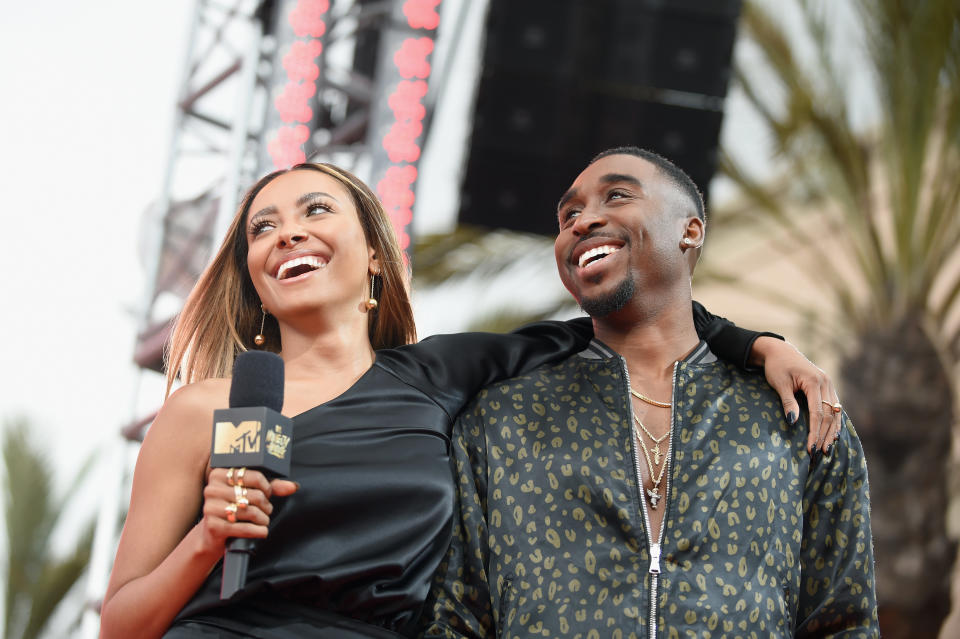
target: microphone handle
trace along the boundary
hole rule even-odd
[[[265,406],[234,406],[229,409],[214,410],[214,430],[211,449],[210,466],[214,468],[234,468],[241,467],[261,472],[269,479],[275,477],[287,477],[290,472],[290,445],[293,433],[293,420]],[[255,550],[255,541],[247,538],[229,538],[224,551],[223,570],[220,599],[229,599],[245,586],[250,558]],[[236,377],[231,387],[232,394]],[[233,395],[230,402],[235,403]]]
[[[229,599],[245,585],[248,565],[250,557],[254,550],[254,539],[248,538],[230,538],[227,542],[223,563],[222,579],[220,596],[221,600]]]

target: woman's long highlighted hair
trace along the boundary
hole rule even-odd
[[[250,277],[246,262],[247,256],[246,222],[252,202],[261,190],[280,175],[296,170],[312,170],[326,174],[341,183],[352,196],[367,243],[374,249],[380,266],[377,309],[368,313],[369,340],[374,349],[391,348],[416,341],[416,331],[408,291],[405,264],[390,221],[376,195],[360,180],[349,172],[329,164],[307,163],[274,172],[262,178],[247,192],[216,256],[197,281],[177,319],[166,354],[167,395],[178,376],[184,384],[214,377],[230,377],[235,356],[247,349],[260,329],[262,316],[260,300]],[[264,324],[265,350],[280,351],[280,333],[276,320],[268,315]]]

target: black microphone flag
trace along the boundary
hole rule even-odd
[[[292,420],[280,414],[284,392],[284,362],[277,354],[261,351],[249,351],[239,355],[235,361],[230,392],[230,408],[215,410],[210,466],[214,468],[244,467],[262,472],[270,478],[288,476],[290,468],[290,445],[293,433]],[[229,540],[225,551],[220,599],[228,599],[244,586],[249,558],[253,551],[254,540],[247,538],[234,538]]]

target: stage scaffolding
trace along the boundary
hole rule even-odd
[[[86,589],[81,637],[92,639],[98,635],[100,606],[105,591],[131,481],[131,450],[138,446],[156,411],[138,412],[140,388],[146,376],[163,372],[163,351],[173,319],[230,225],[243,189],[269,171],[304,161],[328,161],[350,170],[376,188],[404,246],[408,247],[419,156],[440,88],[428,86],[441,0],[197,0],[192,17],[167,162],[158,200],[145,215],[144,245],[148,287],[140,308],[138,335],[134,350],[138,379],[130,420],[106,460],[114,473],[103,489]],[[468,3],[454,3],[462,16]],[[462,20],[454,16],[453,24],[462,29]]]

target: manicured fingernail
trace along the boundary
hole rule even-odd
[[[788,423],[792,425],[796,423],[798,416],[796,412],[794,411],[790,411],[787,415],[787,419]]]
[[[292,483],[294,483],[298,491],[301,487],[301,485],[299,482],[295,481]]]

